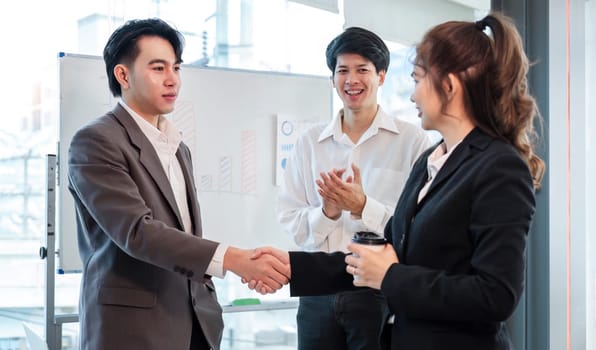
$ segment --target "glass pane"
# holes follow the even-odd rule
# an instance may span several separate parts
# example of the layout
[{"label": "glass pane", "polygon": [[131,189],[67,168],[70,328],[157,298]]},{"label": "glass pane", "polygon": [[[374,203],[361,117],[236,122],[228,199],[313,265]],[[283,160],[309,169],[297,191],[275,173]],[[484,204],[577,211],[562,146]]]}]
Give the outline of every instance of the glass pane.
[{"label": "glass pane", "polygon": [[[586,147],[586,182],[587,200],[585,213],[592,213],[596,212],[596,184],[592,180],[596,175],[596,164],[593,159],[596,159],[596,122],[593,117],[596,112],[596,105],[592,97],[596,95],[596,15],[596,1],[586,1],[585,22],[586,29],[585,32],[586,42],[585,49],[586,55],[585,59],[586,67],[586,117],[587,133],[586,138],[587,142]],[[594,233],[596,230],[596,216],[588,214],[586,220],[586,294],[587,298],[586,303],[587,316],[586,323],[586,349],[591,349],[596,348],[596,239]]]}]

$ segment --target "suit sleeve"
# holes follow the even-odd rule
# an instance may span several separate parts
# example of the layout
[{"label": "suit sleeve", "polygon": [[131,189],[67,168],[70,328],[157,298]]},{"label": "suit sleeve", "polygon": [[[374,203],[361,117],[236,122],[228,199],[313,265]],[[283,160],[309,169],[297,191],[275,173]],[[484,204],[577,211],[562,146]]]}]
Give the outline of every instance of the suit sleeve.
[{"label": "suit sleeve", "polygon": [[290,292],[291,296],[313,296],[330,294],[334,294],[341,291],[352,290],[359,288],[353,285],[353,276],[346,272],[345,254],[341,252],[330,253],[320,252],[290,252],[291,277],[290,282]]},{"label": "suit sleeve", "polygon": [[[499,154],[491,154],[485,164],[479,168],[474,180],[473,190],[469,197],[457,200],[471,200],[471,210],[467,232],[455,233],[470,238],[473,246],[472,254],[461,264],[470,264],[468,273],[451,273],[445,270],[428,266],[400,264],[393,264],[389,269],[381,285],[381,290],[387,297],[391,310],[399,314],[403,314],[410,318],[433,320],[455,320],[468,321],[472,320],[501,321],[506,320],[513,312],[523,290],[524,282],[526,237],[531,223],[535,205],[534,192],[531,179],[526,164],[516,155],[510,152]],[[454,234],[449,227],[443,227],[444,235]]]}]

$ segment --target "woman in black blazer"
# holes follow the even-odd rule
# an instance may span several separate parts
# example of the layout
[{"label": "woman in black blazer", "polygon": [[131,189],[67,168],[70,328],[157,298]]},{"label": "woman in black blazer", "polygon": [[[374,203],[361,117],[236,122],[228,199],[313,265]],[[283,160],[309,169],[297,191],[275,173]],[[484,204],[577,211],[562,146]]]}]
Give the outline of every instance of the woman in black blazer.
[{"label": "woman in black blazer", "polygon": [[[326,294],[357,287],[378,288],[385,295],[395,318],[391,331],[391,349],[407,350],[412,349],[511,349],[511,343],[504,323],[514,311],[524,288],[526,239],[535,209],[534,189],[538,188],[544,169],[544,162],[534,154],[531,141],[534,136],[533,122],[538,113],[535,100],[528,94],[526,76],[529,65],[519,35],[510,19],[494,12],[477,22],[447,22],[432,28],[417,46],[412,76],[416,84],[412,99],[418,110],[423,128],[440,131],[443,139],[418,159],[404,188],[392,218],[385,228],[385,236],[389,242],[380,254],[354,244],[349,247],[353,254],[290,252],[291,276],[290,288],[293,296]],[[358,175],[356,170],[353,178],[343,180],[332,172],[322,178],[319,195],[332,202],[346,186],[359,186]],[[267,251],[287,260],[287,253]],[[352,275],[360,277],[355,282]]]}]

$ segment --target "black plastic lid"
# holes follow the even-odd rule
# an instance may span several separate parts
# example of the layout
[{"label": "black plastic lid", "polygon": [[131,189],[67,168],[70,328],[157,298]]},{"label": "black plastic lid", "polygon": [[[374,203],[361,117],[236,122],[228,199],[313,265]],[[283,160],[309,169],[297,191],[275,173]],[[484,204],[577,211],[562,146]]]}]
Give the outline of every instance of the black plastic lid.
[{"label": "black plastic lid", "polygon": [[361,232],[356,232],[352,238],[352,241],[356,243],[370,245],[381,245],[387,243],[387,241],[385,238],[378,235],[372,232],[359,231]]}]

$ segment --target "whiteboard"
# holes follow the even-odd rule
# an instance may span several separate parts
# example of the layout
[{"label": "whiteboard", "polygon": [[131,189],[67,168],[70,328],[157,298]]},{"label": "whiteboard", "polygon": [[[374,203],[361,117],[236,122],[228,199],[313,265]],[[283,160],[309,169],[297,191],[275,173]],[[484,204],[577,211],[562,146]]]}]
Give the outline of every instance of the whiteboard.
[{"label": "whiteboard", "polygon": [[[192,66],[186,64],[182,69],[182,86],[174,112],[169,116],[182,132],[184,141],[192,151],[194,172],[203,222],[203,237],[242,248],[271,245],[287,249],[295,248],[290,237],[283,231],[276,218],[277,187],[275,183],[278,117],[303,122],[328,122],[332,115],[332,88],[328,77]],[[59,107],[58,185],[57,200],[58,273],[81,272],[82,266],[78,251],[74,202],[68,190],[67,169],[67,152],[72,135],[85,123],[110,111],[116,103],[109,90],[102,57],[64,54],[58,57],[60,102]]]}]

